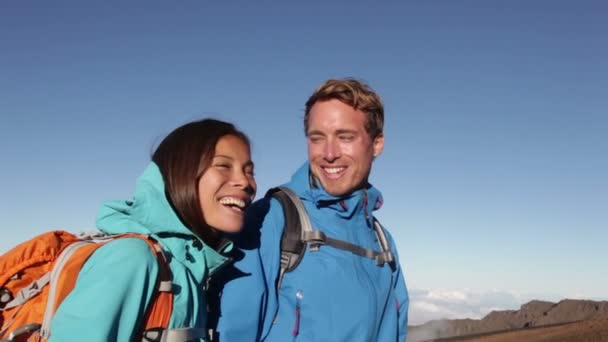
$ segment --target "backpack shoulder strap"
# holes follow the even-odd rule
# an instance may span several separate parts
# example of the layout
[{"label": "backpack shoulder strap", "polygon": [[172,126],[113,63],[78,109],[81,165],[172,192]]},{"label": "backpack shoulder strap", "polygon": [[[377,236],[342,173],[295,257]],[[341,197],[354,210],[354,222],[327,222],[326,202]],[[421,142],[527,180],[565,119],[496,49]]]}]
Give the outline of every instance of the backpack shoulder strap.
[{"label": "backpack shoulder strap", "polygon": [[280,250],[281,248],[279,275],[276,288],[280,288],[284,274],[293,271],[298,265],[304,254],[306,248],[306,244],[303,239],[303,232],[312,232],[312,226],[303,204],[297,195],[290,188],[280,186],[271,189],[267,192],[267,196],[271,196],[277,199],[283,208],[285,223],[281,238]]},{"label": "backpack shoulder strap", "polygon": [[288,188],[280,186],[269,190],[267,194],[277,199],[282,205],[285,220],[285,224],[281,239],[281,250],[279,275],[276,288],[280,289],[284,274],[293,271],[299,264],[308,246],[311,251],[317,251],[321,245],[327,245],[339,249],[344,250],[363,257],[375,260],[378,266],[388,264],[393,272],[397,269],[394,256],[390,248],[386,234],[378,220],[374,216],[374,228],[381,251],[380,252],[353,244],[349,242],[328,237],[325,233],[319,230],[314,230],[304,206],[298,195]]},{"label": "backpack shoulder strap", "polygon": [[151,237],[146,235],[128,233],[119,235],[81,235],[82,241],[74,243],[64,250],[58,259],[51,273],[51,281],[49,289],[49,301],[46,308],[41,328],[41,334],[43,338],[49,334],[52,317],[60,304],[71,291],[75,285],[79,271],[93,253],[100,247],[111,241],[121,238],[137,238],[145,241],[159,262],[159,274],[155,286],[156,290],[146,311],[146,315],[142,323],[141,334],[145,335],[148,330],[161,331],[168,329],[173,306],[172,279],[168,261],[160,244]]},{"label": "backpack shoulder strap", "polygon": [[396,271],[396,262],[393,254],[390,248],[386,234],[382,226],[378,220],[374,217],[373,217],[375,233],[382,251],[382,254],[378,257],[377,262],[380,263],[386,263],[390,266],[392,271]]},{"label": "backpack shoulder strap", "polygon": [[182,342],[203,339],[207,337],[207,331],[202,328],[192,327],[169,329],[169,325],[173,310],[174,299],[172,278],[172,274],[168,260],[159,242],[155,240],[150,236],[135,234],[125,234],[120,237],[132,237],[139,238],[145,241],[154,253],[159,263],[159,275],[156,282],[156,291],[146,312],[140,331],[139,336],[143,342]]},{"label": "backpack shoulder strap", "polygon": [[[147,310],[146,315],[143,321],[140,335],[143,342],[183,342],[208,338],[208,333],[204,328],[192,327],[169,329],[169,325],[173,310],[174,298],[172,286],[172,275],[167,258],[160,244],[149,236],[145,240],[154,252],[159,262],[160,269],[156,284],[156,292]],[[135,235],[131,237],[138,237],[143,239],[147,236],[139,236]]]},{"label": "backpack shoulder strap", "polygon": [[[168,328],[173,309],[172,275],[167,258],[160,243],[149,237],[145,238],[142,236],[138,236],[146,242],[154,253],[159,263],[159,275],[156,281],[156,290],[147,309],[145,317],[142,323],[142,329],[141,331],[142,341],[161,341],[159,339]],[[136,235],[133,237],[139,237]]]}]

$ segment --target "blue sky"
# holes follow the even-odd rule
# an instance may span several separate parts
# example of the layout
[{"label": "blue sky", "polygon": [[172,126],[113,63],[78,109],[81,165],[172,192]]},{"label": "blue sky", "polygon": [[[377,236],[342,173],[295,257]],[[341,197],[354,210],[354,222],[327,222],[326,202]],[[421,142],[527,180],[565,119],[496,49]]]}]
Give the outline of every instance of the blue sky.
[{"label": "blue sky", "polygon": [[397,239],[401,261],[412,296],[411,318],[414,323],[437,317],[480,316],[492,308],[511,308],[530,298],[555,300],[566,297],[608,299],[607,249],[608,231],[608,112],[608,6],[602,1],[458,1],[400,2],[245,2],[182,1],[178,2],[3,2],[0,6],[0,184],[1,252],[40,232],[59,228],[76,231],[93,229],[97,209],[104,200],[129,198],[155,144],[174,128],[190,120],[209,116],[232,121],[251,136],[260,192],[285,181],[306,158],[302,122],[304,102],[320,82],[330,77],[356,77],[368,81],[384,98],[386,110],[386,151],[375,163],[371,180],[383,193],[386,203],[377,215]]}]

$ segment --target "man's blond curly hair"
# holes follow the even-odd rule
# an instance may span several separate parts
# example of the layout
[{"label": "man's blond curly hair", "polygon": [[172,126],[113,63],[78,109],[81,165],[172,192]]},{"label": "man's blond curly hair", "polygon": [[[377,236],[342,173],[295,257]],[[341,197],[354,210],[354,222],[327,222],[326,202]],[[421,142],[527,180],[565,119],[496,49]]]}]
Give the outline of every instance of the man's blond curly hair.
[{"label": "man's blond curly hair", "polygon": [[384,109],[382,100],[378,94],[368,85],[364,82],[360,80],[349,78],[345,79],[329,79],[319,86],[309,98],[305,105],[304,127],[306,136],[308,133],[309,123],[308,123],[310,111],[314,104],[321,101],[326,101],[336,99],[366,114],[366,119],[365,128],[372,139],[383,133],[384,115]]}]

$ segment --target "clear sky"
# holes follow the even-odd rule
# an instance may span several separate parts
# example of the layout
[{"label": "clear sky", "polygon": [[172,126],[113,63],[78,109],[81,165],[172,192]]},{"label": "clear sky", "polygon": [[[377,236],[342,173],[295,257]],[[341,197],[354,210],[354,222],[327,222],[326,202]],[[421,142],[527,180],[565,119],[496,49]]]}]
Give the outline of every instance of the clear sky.
[{"label": "clear sky", "polygon": [[511,308],[530,298],[557,300],[566,297],[608,299],[608,275],[606,271],[608,230],[608,6],[605,1],[570,0],[506,1],[313,1],[186,1],[170,2],[2,1],[0,5],[0,208],[1,228],[0,251],[49,229],[93,230],[97,208],[107,199],[128,199],[156,144],[174,128],[190,120],[210,116],[234,122],[251,136],[261,197],[268,187],[285,182],[306,157],[302,122],[304,102],[318,84],[330,77],[355,77],[367,80],[384,98],[386,110],[386,152],[375,162],[371,182],[383,192],[386,205],[376,214],[397,239],[401,261],[412,297],[411,320],[415,323],[437,317],[479,317],[492,308]]}]

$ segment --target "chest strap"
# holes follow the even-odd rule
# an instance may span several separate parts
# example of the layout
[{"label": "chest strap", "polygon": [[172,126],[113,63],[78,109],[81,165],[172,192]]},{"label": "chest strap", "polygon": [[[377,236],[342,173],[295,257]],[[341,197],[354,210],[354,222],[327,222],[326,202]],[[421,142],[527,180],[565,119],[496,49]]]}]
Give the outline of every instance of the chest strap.
[{"label": "chest strap", "polygon": [[336,239],[326,236],[326,234],[317,230],[312,230],[314,231],[303,232],[303,241],[307,243],[312,249],[313,245],[317,250],[320,245],[327,245],[339,249],[344,250],[363,257],[375,260],[378,266],[382,266],[386,263],[393,263],[393,256],[390,250],[377,251],[359,246],[346,241]]}]

